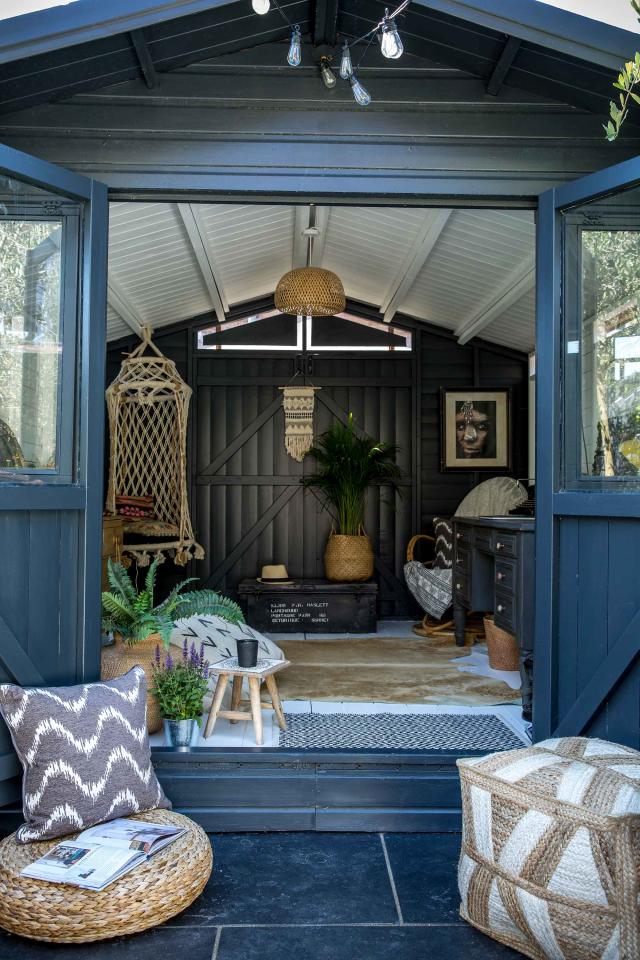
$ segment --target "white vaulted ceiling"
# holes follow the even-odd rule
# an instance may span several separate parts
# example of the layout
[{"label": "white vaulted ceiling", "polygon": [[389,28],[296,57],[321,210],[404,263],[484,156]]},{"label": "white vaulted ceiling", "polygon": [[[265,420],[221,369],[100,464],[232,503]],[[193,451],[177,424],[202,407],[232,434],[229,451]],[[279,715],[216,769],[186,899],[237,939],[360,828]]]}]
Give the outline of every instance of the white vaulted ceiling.
[{"label": "white vaulted ceiling", "polygon": [[[387,321],[399,312],[453,331],[463,343],[475,336],[527,352],[534,347],[534,217],[530,211],[465,209],[320,206],[315,209],[319,235],[315,242],[313,264],[335,271],[341,278],[348,298],[374,306]],[[306,263],[306,242],[302,232],[308,224],[309,206],[124,202],[111,204],[108,315],[108,336],[112,341],[147,323],[156,329],[211,311],[222,321],[230,308],[272,294],[282,273]]]}]

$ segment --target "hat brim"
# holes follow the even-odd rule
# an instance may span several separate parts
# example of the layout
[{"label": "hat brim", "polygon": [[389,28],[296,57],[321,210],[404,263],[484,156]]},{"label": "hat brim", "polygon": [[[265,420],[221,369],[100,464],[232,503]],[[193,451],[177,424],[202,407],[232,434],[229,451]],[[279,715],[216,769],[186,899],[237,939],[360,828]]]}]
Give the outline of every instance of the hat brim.
[{"label": "hat brim", "polygon": [[289,585],[293,584],[294,580],[285,580],[266,578],[259,577],[256,578],[257,582],[279,586],[280,585]]}]

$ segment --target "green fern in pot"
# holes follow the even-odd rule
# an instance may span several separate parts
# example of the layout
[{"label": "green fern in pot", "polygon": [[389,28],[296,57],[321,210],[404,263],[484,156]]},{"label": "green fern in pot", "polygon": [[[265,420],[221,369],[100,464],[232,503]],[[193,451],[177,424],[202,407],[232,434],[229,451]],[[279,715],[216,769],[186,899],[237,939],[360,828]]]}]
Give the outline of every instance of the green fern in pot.
[{"label": "green fern in pot", "polygon": [[231,622],[242,623],[244,619],[240,608],[229,599],[211,590],[199,590],[183,593],[184,589],[194,578],[187,579],[176,585],[161,603],[155,604],[155,584],[159,558],[150,565],[145,578],[143,588],[138,590],[136,583],[122,564],[108,561],[108,581],[111,589],[102,593],[102,628],[105,633],[113,633],[117,638],[115,645],[103,647],[101,666],[101,679],[111,679],[123,675],[136,664],[142,666],[147,676],[148,687],[147,710],[147,725],[150,734],[161,728],[162,722],[158,702],[151,688],[153,680],[152,668],[156,646],[161,643],[168,649],[175,620],[196,616],[220,616]]},{"label": "green fern in pot", "polygon": [[328,580],[343,582],[368,580],[373,575],[374,557],[372,545],[364,530],[364,520],[366,493],[370,487],[384,485],[401,494],[400,484],[403,474],[396,461],[399,450],[397,445],[379,441],[357,430],[351,413],[346,423],[336,420],[327,431],[318,437],[308,455],[315,458],[317,465],[316,473],[302,479],[303,485],[316,491],[332,518],[334,526],[325,551],[325,572]]}]

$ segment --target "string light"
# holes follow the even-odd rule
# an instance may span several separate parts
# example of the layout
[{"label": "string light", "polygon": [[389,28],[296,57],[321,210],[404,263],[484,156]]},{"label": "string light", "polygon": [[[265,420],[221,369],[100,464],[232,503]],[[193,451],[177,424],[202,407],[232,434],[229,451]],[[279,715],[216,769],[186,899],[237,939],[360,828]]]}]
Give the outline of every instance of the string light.
[{"label": "string light", "polygon": [[388,9],[385,9],[385,16],[382,25],[380,35],[379,33],[382,55],[389,59],[396,59],[400,58],[403,52],[403,45],[396,26],[395,20],[389,17]]},{"label": "string light", "polygon": [[366,106],[371,103],[371,97],[367,90],[362,85],[357,78],[355,74],[350,77],[350,81],[351,88],[354,98],[359,105]]},{"label": "string light", "polygon": [[330,58],[326,56],[322,56],[320,59],[320,71],[324,84],[327,89],[331,89],[335,87],[337,83],[337,78],[329,64]]},{"label": "string light", "polygon": [[292,30],[291,40],[287,61],[290,66],[299,66],[302,58],[301,41],[301,33],[299,25],[295,25]]},{"label": "string light", "polygon": [[353,75],[353,69],[349,45],[345,39],[342,53],[340,67],[340,76],[343,80],[347,80]]},{"label": "string light", "polygon": [[[408,6],[411,0],[404,0],[390,13],[386,7],[383,18],[364,34],[352,41],[344,40],[340,62],[339,75],[342,80],[348,80],[355,100],[361,107],[371,104],[372,97],[357,78],[357,71],[373,39],[377,37],[380,45],[382,55],[389,59],[399,59],[403,52],[403,45],[395,20]],[[267,14],[273,5],[291,29],[291,37],[287,60],[289,66],[300,66],[302,59],[302,40],[300,26],[292,24],[278,0],[251,0],[254,11],[261,15]],[[329,63],[332,57],[320,56],[320,74],[326,89],[332,89],[336,86],[337,78]],[[351,48],[368,40],[355,68],[352,61]]]}]

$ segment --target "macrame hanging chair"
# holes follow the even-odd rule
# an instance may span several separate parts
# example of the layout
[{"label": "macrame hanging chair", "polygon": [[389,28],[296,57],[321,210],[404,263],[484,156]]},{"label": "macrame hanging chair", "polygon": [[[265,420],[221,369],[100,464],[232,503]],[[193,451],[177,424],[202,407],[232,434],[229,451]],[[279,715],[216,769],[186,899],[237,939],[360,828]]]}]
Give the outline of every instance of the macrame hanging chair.
[{"label": "macrame hanging chair", "polygon": [[[186,443],[188,408],[192,391],[179,375],[174,362],[165,357],[152,341],[150,326],[142,329],[142,342],[122,363],[119,374],[106,391],[110,430],[110,459],[106,512],[116,515],[121,498],[152,497],[152,517],[125,521],[123,551],[135,559],[139,566],[148,566],[152,555],[171,556],[177,565],[184,565],[191,559],[202,559],[205,551],[194,539],[189,512],[186,467]],[[127,534],[135,538],[135,542],[127,542]],[[156,538],[146,543],[144,538]]]}]

